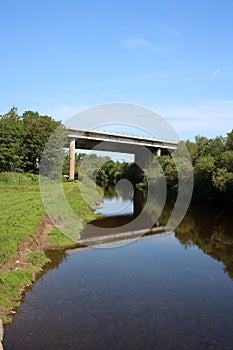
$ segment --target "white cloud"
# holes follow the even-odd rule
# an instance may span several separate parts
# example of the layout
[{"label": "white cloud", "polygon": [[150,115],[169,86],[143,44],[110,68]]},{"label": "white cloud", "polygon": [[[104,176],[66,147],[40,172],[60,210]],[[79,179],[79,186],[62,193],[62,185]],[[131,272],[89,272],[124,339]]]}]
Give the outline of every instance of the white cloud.
[{"label": "white cloud", "polygon": [[135,37],[130,37],[126,38],[121,41],[123,45],[124,46],[131,49],[135,49],[139,48],[148,47],[152,46],[152,43],[150,41],[138,36],[133,36]]},{"label": "white cloud", "polygon": [[212,137],[221,136],[219,135],[225,136],[227,132],[231,131],[233,128],[233,100],[214,100],[212,101],[204,101],[201,103],[193,105],[179,106],[170,107],[162,106],[157,108],[157,112],[167,119],[175,128],[180,135],[185,138],[190,135],[194,136],[198,134],[205,136]]}]

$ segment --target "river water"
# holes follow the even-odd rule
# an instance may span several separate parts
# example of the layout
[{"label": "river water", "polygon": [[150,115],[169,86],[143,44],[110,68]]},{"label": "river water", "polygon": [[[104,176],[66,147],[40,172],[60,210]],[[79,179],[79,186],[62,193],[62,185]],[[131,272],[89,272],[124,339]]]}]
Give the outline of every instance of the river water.
[{"label": "river water", "polygon": [[[175,232],[167,232],[145,236],[117,247],[81,248],[64,252],[47,252],[53,261],[45,273],[26,294],[25,299],[14,318],[13,323],[5,328],[4,350],[33,350],[116,349],[156,349],[163,350],[190,349],[229,350],[233,348],[233,220],[192,208]],[[105,228],[114,222],[133,217],[133,197],[125,198],[113,193],[107,196],[100,210],[110,216],[102,221]],[[120,209],[120,216],[115,213]]]}]

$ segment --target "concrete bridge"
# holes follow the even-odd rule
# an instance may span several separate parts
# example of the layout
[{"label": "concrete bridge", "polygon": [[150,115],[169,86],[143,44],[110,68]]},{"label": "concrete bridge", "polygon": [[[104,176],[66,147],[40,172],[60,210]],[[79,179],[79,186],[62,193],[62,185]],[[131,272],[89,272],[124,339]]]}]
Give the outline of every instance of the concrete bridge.
[{"label": "concrete bridge", "polygon": [[177,147],[178,142],[160,140],[153,138],[141,136],[129,135],[107,132],[91,130],[84,130],[68,128],[68,135],[70,154],[70,161],[69,178],[74,180],[75,160],[75,149],[82,149],[89,150],[93,149],[103,151],[108,151],[120,153],[127,153],[135,155],[135,163],[140,166],[141,169],[145,168],[152,162],[153,155],[160,156],[168,153],[174,151]]}]

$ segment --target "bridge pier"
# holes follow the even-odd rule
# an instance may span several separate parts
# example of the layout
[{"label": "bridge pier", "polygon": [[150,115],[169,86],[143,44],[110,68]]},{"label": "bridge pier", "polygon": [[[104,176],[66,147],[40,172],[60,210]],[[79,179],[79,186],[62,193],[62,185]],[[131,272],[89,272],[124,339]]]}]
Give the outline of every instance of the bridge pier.
[{"label": "bridge pier", "polygon": [[75,166],[75,138],[71,138],[70,141],[70,154],[69,171],[69,180],[74,180]]},{"label": "bridge pier", "polygon": [[143,169],[145,169],[152,163],[154,156],[160,157],[161,155],[161,148],[158,148],[152,151],[144,147],[145,148],[138,148],[136,153],[135,154],[135,159],[136,173],[136,177],[138,181],[142,176],[143,172]]}]

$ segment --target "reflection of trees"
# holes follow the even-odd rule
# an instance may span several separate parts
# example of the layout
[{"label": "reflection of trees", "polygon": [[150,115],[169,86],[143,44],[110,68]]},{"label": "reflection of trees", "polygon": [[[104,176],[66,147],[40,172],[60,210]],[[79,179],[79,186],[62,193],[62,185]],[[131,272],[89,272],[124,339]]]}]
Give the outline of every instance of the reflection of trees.
[{"label": "reflection of trees", "polygon": [[[221,262],[225,265],[224,270],[233,280],[233,243],[232,220],[229,218],[211,213],[204,212],[195,208],[191,208],[175,231],[175,236],[185,248],[191,245],[195,245],[201,249],[205,253],[209,255],[213,258]],[[134,196],[134,205],[137,205],[136,216],[145,208],[147,218],[154,218],[162,210],[157,197],[152,195],[149,201],[147,201],[147,191],[135,191]],[[161,214],[157,223],[161,226],[166,226],[167,223],[170,217],[174,206],[171,202],[167,202],[164,209]],[[111,186],[104,189],[105,194],[105,198],[109,198],[117,196],[116,188]],[[125,199],[129,199],[128,194],[124,191],[124,187],[118,189],[118,195],[120,195]]]},{"label": "reflection of trees", "polygon": [[49,250],[49,248],[46,252],[46,256],[52,261],[50,263],[46,265],[44,271],[43,269],[43,274],[47,272],[48,270],[52,270],[53,269],[58,268],[59,265],[66,259],[67,255],[66,250],[64,249],[57,249]]},{"label": "reflection of trees", "polygon": [[133,198],[133,188],[131,188],[125,183],[119,183],[117,187],[115,186],[108,186],[110,185],[102,186],[102,187],[104,191],[104,197],[106,198],[110,198],[119,197],[119,196],[124,200],[132,200]]},{"label": "reflection of trees", "polygon": [[197,246],[205,253],[209,255],[213,258],[221,262],[225,265],[224,270],[229,276],[229,277],[233,279],[233,239],[232,224],[229,218],[220,217],[214,217],[213,214],[202,214],[196,210],[192,210],[183,220],[181,224],[176,228],[175,233],[176,238],[186,247],[191,244],[195,244]]},{"label": "reflection of trees", "polygon": [[[47,263],[40,272],[39,271],[36,277],[38,278],[36,279],[43,278],[49,270],[52,270],[58,268],[61,263],[66,259],[67,255],[67,253],[65,249],[51,249],[53,250],[47,249],[45,252],[46,256],[50,259],[50,262]],[[32,289],[33,286],[32,286],[28,289]]]},{"label": "reflection of trees", "polygon": [[103,186],[104,194],[104,198],[106,198],[110,199],[116,197],[118,197],[118,194],[115,187],[113,186]]}]

